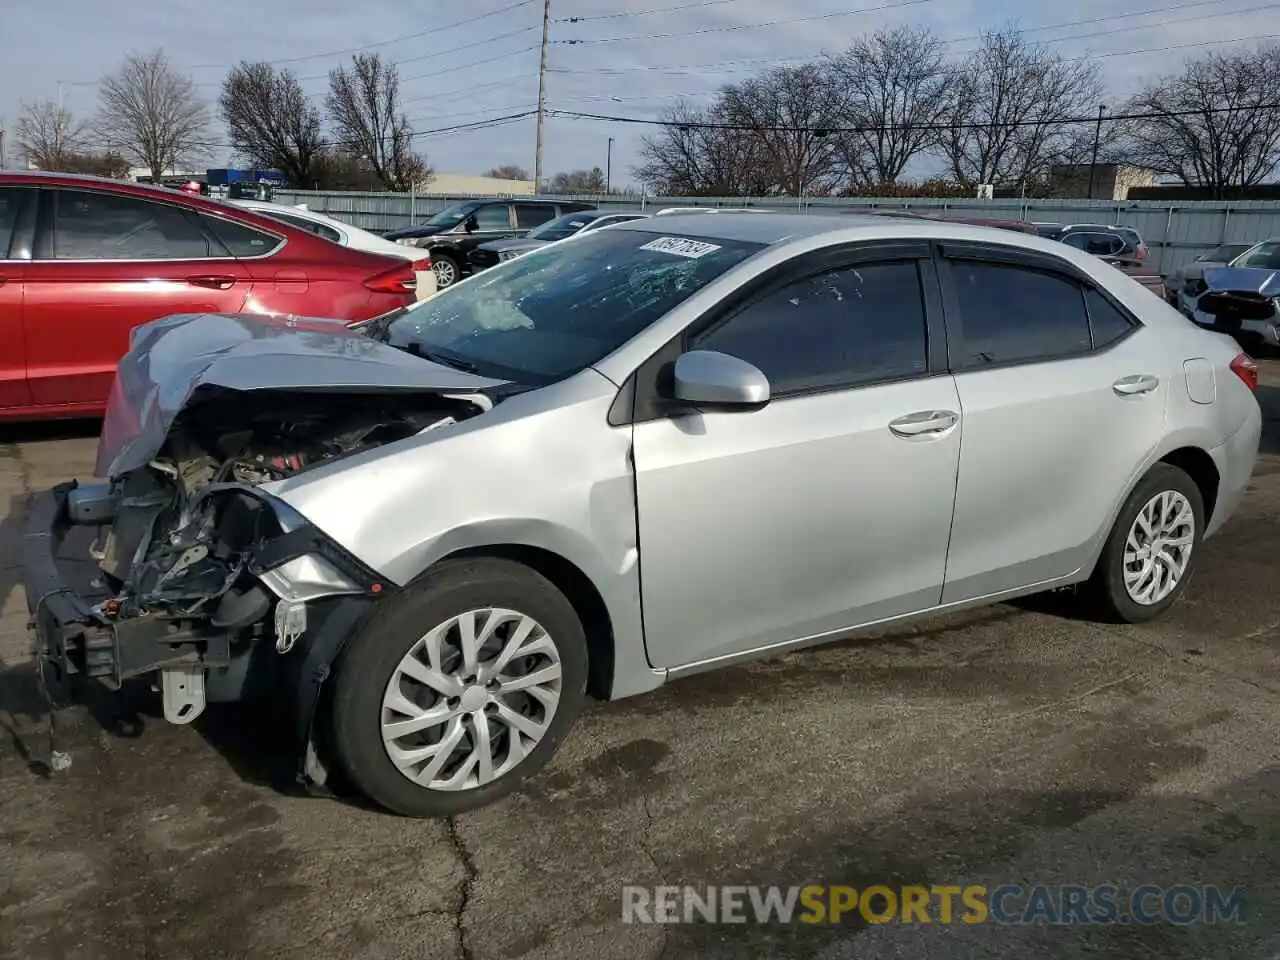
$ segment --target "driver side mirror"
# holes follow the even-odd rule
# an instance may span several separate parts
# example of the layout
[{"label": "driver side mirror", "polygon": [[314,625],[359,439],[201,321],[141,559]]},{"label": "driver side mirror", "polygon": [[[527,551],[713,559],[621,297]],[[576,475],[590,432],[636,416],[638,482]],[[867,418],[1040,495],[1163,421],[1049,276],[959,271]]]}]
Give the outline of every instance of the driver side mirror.
[{"label": "driver side mirror", "polygon": [[672,374],[671,393],[673,399],[696,407],[755,409],[768,403],[771,395],[770,384],[765,374],[754,365],[731,355],[713,351],[695,350],[681,355],[675,362]]},{"label": "driver side mirror", "polygon": [[469,215],[464,222],[464,231],[467,233],[471,233],[478,230],[478,219],[473,215]]}]

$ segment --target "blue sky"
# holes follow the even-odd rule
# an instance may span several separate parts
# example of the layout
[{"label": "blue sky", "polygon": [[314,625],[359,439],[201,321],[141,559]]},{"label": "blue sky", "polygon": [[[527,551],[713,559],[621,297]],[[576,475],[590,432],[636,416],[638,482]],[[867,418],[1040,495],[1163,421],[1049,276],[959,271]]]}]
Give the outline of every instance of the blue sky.
[{"label": "blue sky", "polygon": [[[861,33],[899,24],[927,25],[962,55],[982,29],[1014,23],[1067,57],[1096,56],[1116,102],[1146,79],[1178,68],[1184,58],[1231,45],[1205,41],[1280,38],[1280,3],[1263,0],[1078,0],[1073,4],[1032,3],[1027,0],[727,0],[553,0],[547,88],[549,108],[652,119],[678,96],[707,97],[718,87],[773,64],[838,50]],[[421,131],[532,110],[536,104],[542,0],[478,0],[452,5],[401,0],[218,0],[168,0],[160,6],[69,0],[18,0],[24,15],[9,17],[0,44],[0,115],[11,129],[22,102],[57,98],[60,81],[65,106],[87,118],[96,106],[96,81],[127,53],[162,47],[212,101],[228,66],[241,59],[284,62],[302,78],[304,88],[322,100],[327,70],[350,57],[340,51],[369,45],[400,64],[405,110]],[[497,127],[426,135],[417,141],[438,171],[476,173],[505,162],[534,167],[535,122],[530,118]],[[608,138],[613,137],[614,182],[629,181],[643,127],[554,117],[546,122],[546,173],[605,164]],[[230,161],[228,149],[211,150],[211,165]],[[209,140],[222,144],[226,132],[216,123]]]}]

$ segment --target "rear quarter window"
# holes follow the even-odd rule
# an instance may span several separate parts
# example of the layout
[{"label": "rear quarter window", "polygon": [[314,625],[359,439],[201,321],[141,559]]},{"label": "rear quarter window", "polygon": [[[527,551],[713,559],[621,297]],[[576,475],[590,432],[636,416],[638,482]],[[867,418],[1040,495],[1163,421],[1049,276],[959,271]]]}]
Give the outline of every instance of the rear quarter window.
[{"label": "rear quarter window", "polygon": [[249,258],[263,256],[272,252],[284,243],[281,237],[252,228],[242,224],[205,214],[200,214],[202,222],[226,249],[229,254],[236,258]]}]

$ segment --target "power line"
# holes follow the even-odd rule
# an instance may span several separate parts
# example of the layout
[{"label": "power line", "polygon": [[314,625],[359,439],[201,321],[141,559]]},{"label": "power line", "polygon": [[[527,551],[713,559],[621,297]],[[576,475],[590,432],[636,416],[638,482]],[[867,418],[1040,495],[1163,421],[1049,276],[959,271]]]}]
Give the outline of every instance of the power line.
[{"label": "power line", "polygon": [[[843,133],[872,133],[932,131],[939,132],[958,130],[989,129],[994,126],[1002,129],[1028,127],[1063,126],[1098,122],[1097,115],[1048,119],[1012,120],[999,122],[983,121],[956,123],[866,125],[850,127],[828,126],[789,126],[695,121],[683,122],[657,119],[613,116],[552,109],[552,115],[569,118],[677,128],[684,130],[702,129],[752,133],[774,132],[781,133],[807,133],[819,136]],[[1279,102],[1229,107],[1214,107],[1195,110],[1159,112],[1138,112],[1106,115],[1107,122],[1120,122],[1202,116],[1210,114],[1280,110]]]},{"label": "power line", "polygon": [[[410,140],[445,134],[452,134],[492,128],[502,126],[522,120],[537,113],[536,109],[531,108],[520,112],[462,123],[414,131],[410,136]],[[366,141],[349,139],[325,140],[325,146],[338,148],[363,146]],[[191,144],[192,148],[236,150],[235,144],[201,141]],[[392,135],[372,138],[375,142],[384,143],[393,140]],[[417,122],[421,122],[428,118],[419,118]]]},{"label": "power line", "polygon": [[425,100],[437,100],[447,97],[458,95],[465,95],[469,97],[498,87],[519,82],[525,82],[528,78],[523,75],[512,75],[482,84],[443,90],[433,90],[429,93],[401,100],[403,104],[419,102]]},{"label": "power line", "polygon": [[533,44],[520,49],[480,60],[471,61],[463,67],[452,70],[443,70],[400,79],[402,83],[414,82],[426,79],[434,79],[446,73],[452,73],[459,69],[469,69],[474,67],[507,59],[525,54],[539,49],[540,44]]},{"label": "power line", "polygon": [[[393,61],[391,65],[398,67],[405,64],[414,63],[446,56],[533,32],[540,27],[532,25],[526,27],[494,35],[446,49]],[[467,68],[519,55],[538,46],[524,48],[466,64]],[[348,53],[354,53],[370,48],[367,46],[296,59],[316,59]],[[102,82],[98,80],[59,81],[67,85],[85,87],[97,86]],[[329,72],[297,77],[299,83],[328,79]],[[195,82],[194,87],[222,87],[223,80]],[[379,43],[388,44],[421,36],[424,34],[412,34]],[[531,3],[536,0],[522,0],[522,2],[504,9],[511,9]],[[264,62],[274,65],[293,61],[277,60]],[[448,27],[428,31],[427,35],[442,31]],[[423,77],[411,78],[402,78],[402,83]],[[233,69],[238,64],[226,65],[227,70]],[[201,68],[212,68],[217,65],[200,65]],[[456,26],[469,21],[460,21]],[[439,74],[428,74],[428,78]]]},{"label": "power line", "polygon": [[935,0],[895,0],[891,2],[858,9],[782,19],[766,22],[729,25],[703,28],[695,30],[630,36],[559,40],[553,42],[564,45],[571,45],[626,42],[638,40],[669,39],[763,28],[805,22],[813,22],[926,4],[935,2]]},{"label": "power line", "polygon": [[[705,73],[706,68],[724,65],[739,65],[813,60],[812,54],[787,57],[742,58],[710,63],[604,68],[588,71],[557,68],[552,72],[569,73],[614,74],[637,71],[652,72],[665,72],[669,70],[690,70],[696,73]],[[1117,20],[1175,12],[1180,10],[1221,4],[1224,0],[1194,0],[1154,8],[1019,29],[1019,33],[1024,34],[1089,25]],[[1090,34],[1047,39],[1036,42],[1046,45],[1149,28],[1149,23],[1121,27]],[[1270,9],[1277,4],[1268,4],[1263,6],[1241,10],[1222,11],[1200,17],[1166,22],[1174,24]],[[940,39],[945,45],[982,40],[983,34]]]},{"label": "power line", "polygon": [[574,23],[629,18],[675,12],[698,8],[702,8],[740,2],[740,0],[695,0],[695,2],[684,3],[672,6],[636,11],[558,18],[554,22],[563,23]]},{"label": "power line", "polygon": [[[490,12],[473,16],[444,25],[421,31],[378,41],[355,47],[301,56],[264,61],[276,66],[313,60],[344,56],[358,53],[406,41],[436,35],[445,31],[474,23],[530,5],[537,0],[517,0],[519,1]],[[237,64],[196,64],[188,69],[231,69]]]}]

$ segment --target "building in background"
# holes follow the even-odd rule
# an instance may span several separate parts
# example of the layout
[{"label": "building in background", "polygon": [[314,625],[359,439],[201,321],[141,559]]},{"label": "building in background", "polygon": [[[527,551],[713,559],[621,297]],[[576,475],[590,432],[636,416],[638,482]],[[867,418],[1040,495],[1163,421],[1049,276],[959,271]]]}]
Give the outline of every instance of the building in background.
[{"label": "building in background", "polygon": [[418,189],[418,193],[425,196],[438,195],[456,196],[461,195],[498,195],[529,196],[535,193],[533,180],[511,180],[480,176],[444,173],[436,173],[429,181]]},{"label": "building in background", "polygon": [[[1116,200],[1127,200],[1131,189],[1157,186],[1160,176],[1154,171],[1145,168],[1111,163],[1056,165],[1050,168],[1049,195],[1053,197]],[[1092,172],[1092,190],[1090,190],[1091,168]]]}]

